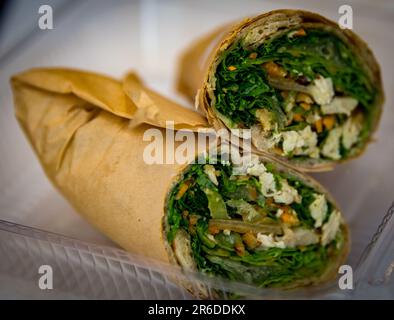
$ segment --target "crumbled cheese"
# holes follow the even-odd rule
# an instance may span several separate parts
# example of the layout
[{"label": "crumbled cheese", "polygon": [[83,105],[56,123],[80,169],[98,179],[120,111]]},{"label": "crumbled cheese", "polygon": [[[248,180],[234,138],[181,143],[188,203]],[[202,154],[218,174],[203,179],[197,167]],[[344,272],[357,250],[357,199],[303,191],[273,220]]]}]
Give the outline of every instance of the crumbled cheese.
[{"label": "crumbled cheese", "polygon": [[283,210],[279,208],[276,213],[276,217],[279,218],[280,218],[283,213]]},{"label": "crumbled cheese", "polygon": [[249,157],[245,156],[241,158],[240,159],[239,163],[234,164],[233,169],[233,175],[245,175],[247,174],[259,176],[260,174],[261,173],[266,171],[266,169],[264,165],[260,160],[258,156],[254,154],[249,154]]},{"label": "crumbled cheese", "polygon": [[256,155],[252,154],[248,154],[243,157],[241,157],[241,156],[237,150],[233,150],[234,148],[233,146],[230,150],[234,156],[238,156],[237,162],[233,163],[233,175],[246,175],[247,173],[248,168],[259,164],[260,162],[259,157]]},{"label": "crumbled cheese", "polygon": [[259,165],[255,165],[247,169],[247,172],[249,175],[258,176],[262,175],[265,171],[266,173],[266,169],[263,163]]},{"label": "crumbled cheese", "polygon": [[329,243],[333,240],[334,240],[339,229],[341,222],[341,217],[340,213],[336,210],[331,213],[331,214],[327,223],[324,224],[322,228],[322,240],[321,238],[322,245],[325,245]]},{"label": "crumbled cheese", "polygon": [[349,150],[357,141],[361,130],[361,123],[351,118],[349,118],[345,123],[343,126],[342,142],[344,147]]},{"label": "crumbled cheese", "polygon": [[342,113],[347,115],[349,116],[354,109],[355,109],[358,104],[357,100],[351,97],[334,97],[334,98],[330,103],[321,105],[321,110],[323,114],[338,114]]},{"label": "crumbled cheese", "polygon": [[260,174],[259,180],[261,184],[261,191],[264,196],[272,196],[277,193],[276,186],[276,182],[272,173],[266,172],[264,172],[261,176]]},{"label": "crumbled cheese", "polygon": [[283,150],[286,155],[292,152],[296,155],[308,155],[315,158],[319,157],[319,151],[317,147],[317,143],[318,141],[316,133],[312,131],[310,126],[306,126],[303,130],[297,131],[286,131],[281,134],[283,138]]},{"label": "crumbled cheese", "polygon": [[310,126],[306,126],[303,130],[300,131],[300,136],[303,141],[304,141],[304,145],[302,148],[298,148],[295,150],[295,154],[298,155],[306,155],[312,156],[310,157],[315,158],[319,157],[319,151],[317,147],[317,141],[318,143],[317,135],[316,133],[312,131]]},{"label": "crumbled cheese", "polygon": [[334,91],[332,79],[330,78],[319,77],[314,80],[313,83],[308,86],[308,89],[310,96],[311,94],[313,98],[316,103],[322,105],[329,104],[333,98],[334,96]]},{"label": "crumbled cheese", "polygon": [[216,175],[216,171],[214,166],[209,164],[205,164],[207,165],[204,165],[204,172],[208,177],[211,181],[213,183],[216,185],[218,185],[218,181]]},{"label": "crumbled cheese", "polygon": [[247,170],[246,169],[247,174],[255,176],[259,176],[266,172],[266,168],[263,163],[251,163]]},{"label": "crumbled cheese", "polygon": [[283,241],[286,247],[306,246],[311,244],[315,244],[319,242],[319,237],[313,230],[300,227],[298,228],[291,229],[285,226],[284,231],[284,236],[277,239],[278,240]]},{"label": "crumbled cheese", "polygon": [[229,236],[231,233],[231,231],[227,229],[224,229],[223,232],[224,235]]},{"label": "crumbled cheese", "polygon": [[324,195],[314,194],[314,198],[315,200],[310,204],[309,208],[311,215],[315,221],[314,227],[316,228],[321,227],[325,218],[327,213],[328,207],[326,199]]},{"label": "crumbled cheese", "polygon": [[336,127],[330,131],[321,151],[321,154],[327,157],[332,159],[337,160],[341,158],[340,151],[340,140],[342,133],[342,128],[340,127]]},{"label": "crumbled cheese", "polygon": [[282,133],[281,134],[283,138],[283,150],[286,155],[292,152],[295,148],[299,148],[303,146],[304,142],[298,132],[294,131],[286,131]]},{"label": "crumbled cheese", "polygon": [[299,203],[301,202],[301,197],[296,189],[292,187],[288,184],[287,180],[283,179],[281,181],[281,190],[277,191],[274,195],[274,199],[276,203],[290,204],[294,202]]},{"label": "crumbled cheese", "polygon": [[270,112],[266,109],[258,109],[255,114],[256,117],[259,121],[264,132],[265,131],[270,131],[272,128],[272,117]]},{"label": "crumbled cheese", "polygon": [[272,234],[268,235],[263,235],[265,234],[258,233],[257,235],[257,239],[260,243],[260,246],[264,248],[271,248],[275,247],[280,248],[285,248],[285,245],[283,241],[276,241],[274,238]]}]

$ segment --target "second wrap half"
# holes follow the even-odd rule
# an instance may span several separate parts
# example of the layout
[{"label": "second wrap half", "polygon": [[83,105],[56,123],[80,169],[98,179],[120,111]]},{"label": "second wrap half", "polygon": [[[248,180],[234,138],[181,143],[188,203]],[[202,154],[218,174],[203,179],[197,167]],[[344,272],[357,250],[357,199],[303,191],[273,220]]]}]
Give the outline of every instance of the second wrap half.
[{"label": "second wrap half", "polygon": [[198,40],[189,47],[180,59],[177,86],[179,91],[195,101],[196,107],[206,115],[210,124],[216,129],[250,128],[252,132],[252,141],[257,151],[304,171],[322,171],[332,169],[335,164],[357,157],[364,151],[378,125],[384,99],[383,87],[378,63],[366,43],[350,30],[343,30],[335,23],[317,14],[300,10],[276,10],[245,20],[238,24],[225,26]]}]

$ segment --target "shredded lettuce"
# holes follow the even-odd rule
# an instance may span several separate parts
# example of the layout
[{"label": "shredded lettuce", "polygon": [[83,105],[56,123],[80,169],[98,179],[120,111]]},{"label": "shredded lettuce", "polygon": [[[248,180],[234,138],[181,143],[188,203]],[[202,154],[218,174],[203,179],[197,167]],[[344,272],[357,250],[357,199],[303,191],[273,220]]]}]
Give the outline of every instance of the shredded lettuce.
[{"label": "shredded lettuce", "polygon": [[[198,269],[203,272],[264,287],[286,286],[297,280],[317,276],[323,272],[327,266],[331,255],[336,252],[337,246],[335,241],[326,246],[316,244],[302,247],[270,248],[261,248],[246,239],[255,228],[245,230],[212,223],[214,221],[228,221],[234,224],[256,224],[256,226],[267,226],[281,229],[276,213],[279,208],[260,193],[260,183],[256,177],[250,176],[232,176],[232,165],[219,163],[214,165],[218,175],[218,185],[214,185],[204,173],[203,164],[196,164],[190,165],[184,174],[182,179],[173,189],[169,196],[167,207],[167,220],[169,228],[167,235],[168,241],[172,242],[177,231],[182,228],[188,232],[191,238],[192,253]],[[291,208],[296,212],[301,225],[306,228],[313,228],[314,221],[309,211],[309,204],[313,199],[314,190],[303,183],[293,176],[277,171],[274,165],[267,164],[266,168],[279,181],[284,179],[302,195],[302,200],[300,204],[292,203]],[[179,191],[186,181],[189,188],[180,196]]]},{"label": "shredded lettuce", "polygon": [[207,259],[211,262],[219,265],[224,271],[230,279],[244,282],[262,287],[269,287],[291,285],[292,282],[308,277],[318,276],[320,272],[324,269],[328,261],[327,248],[316,245],[310,245],[303,249],[288,248],[284,249],[274,248],[259,251],[249,255],[242,256],[232,255],[228,258],[220,257],[216,255],[207,256]]}]

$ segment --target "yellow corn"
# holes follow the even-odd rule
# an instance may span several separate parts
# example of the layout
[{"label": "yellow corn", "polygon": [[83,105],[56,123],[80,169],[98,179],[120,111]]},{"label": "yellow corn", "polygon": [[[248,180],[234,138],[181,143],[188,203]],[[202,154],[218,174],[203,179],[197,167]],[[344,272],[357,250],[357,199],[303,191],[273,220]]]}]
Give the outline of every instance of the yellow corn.
[{"label": "yellow corn", "polygon": [[317,133],[321,133],[323,130],[323,123],[322,119],[317,120],[314,124],[317,132]]},{"label": "yellow corn", "polygon": [[303,118],[301,114],[296,114],[298,113],[294,114],[293,119],[294,121],[298,122],[302,122],[303,120]]},{"label": "yellow corn", "polygon": [[289,225],[297,225],[299,222],[298,218],[292,213],[288,211],[287,211],[283,213],[282,214],[280,217],[281,221],[286,224]]},{"label": "yellow corn", "polygon": [[323,118],[323,123],[324,125],[327,130],[331,130],[333,127],[335,123],[335,116],[333,115],[328,115]]},{"label": "yellow corn", "polygon": [[182,198],[182,197],[188,189],[189,187],[189,185],[185,183],[183,183],[180,187],[177,194],[176,195],[175,199],[178,200]]}]

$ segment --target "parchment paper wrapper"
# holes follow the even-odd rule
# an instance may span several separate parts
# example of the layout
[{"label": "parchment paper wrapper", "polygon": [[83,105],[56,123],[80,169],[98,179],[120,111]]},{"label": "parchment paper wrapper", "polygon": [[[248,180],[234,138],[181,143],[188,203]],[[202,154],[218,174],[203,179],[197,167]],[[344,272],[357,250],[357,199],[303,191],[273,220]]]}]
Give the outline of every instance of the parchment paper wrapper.
[{"label": "parchment paper wrapper", "polygon": [[[206,124],[203,117],[179,106],[148,89],[132,73],[121,82],[96,74],[64,69],[37,69],[16,75],[11,79],[14,96],[16,116],[40,161],[48,177],[64,196],[85,219],[126,250],[168,263],[176,263],[175,257],[167,242],[165,234],[166,228],[166,199],[173,185],[177,181],[187,164],[146,164],[143,155],[150,141],[144,141],[144,134],[148,128],[159,130],[166,139],[166,130],[159,127],[167,120],[175,119],[175,127],[180,128],[196,129]],[[311,178],[294,171],[294,175],[327,196],[328,200],[335,204],[334,200],[323,187]],[[333,261],[321,281],[331,279],[335,274],[338,264],[346,257],[347,247],[337,261]],[[202,286],[194,293],[206,298],[206,289]],[[289,171],[288,167],[279,164],[278,170]],[[196,154],[192,154],[188,161],[193,160]],[[183,122],[183,114],[189,123]],[[141,115],[136,123],[136,115]],[[189,284],[182,283],[187,289]],[[180,142],[175,142],[175,149]],[[200,147],[195,144],[196,151]]]},{"label": "parchment paper wrapper", "polygon": [[[364,41],[350,30],[341,30],[337,24],[317,14],[301,10],[275,10],[255,17],[246,19],[240,23],[221,27],[192,44],[180,57],[176,85],[179,92],[194,101],[197,109],[201,110],[206,116],[210,124],[217,130],[226,128],[225,124],[218,118],[211,106],[211,102],[215,99],[214,95],[215,84],[214,77],[216,68],[220,62],[223,54],[232,44],[236,42],[253,28],[257,41],[275,33],[280,29],[307,26],[329,28],[335,32],[352,48],[366,68],[367,71],[378,91],[373,108],[372,127],[369,140],[377,127],[383,107],[384,95],[379,66],[372,52]],[[312,160],[303,162],[294,162],[283,157],[260,149],[254,148],[256,153],[265,154],[280,162],[285,163],[302,171],[324,171],[332,169],[336,163],[346,161],[359,156],[366,148],[367,142],[362,149],[358,150],[353,156],[340,161],[329,160],[321,161]]]},{"label": "parchment paper wrapper", "polygon": [[[168,262],[168,255],[164,247],[162,221],[165,199],[171,182],[180,170],[181,165],[147,165],[143,159],[144,148],[150,143],[143,141],[143,133],[150,128],[146,123],[157,126],[164,126],[166,120],[173,120],[176,128],[185,128],[193,130],[205,125],[205,120],[201,115],[181,107],[171,101],[144,87],[135,75],[128,75],[123,83],[97,74],[63,69],[37,69],[14,76],[12,80],[16,116],[38,157],[48,177],[83,217],[126,250]],[[134,127],[142,121],[146,124]],[[160,129],[165,137],[165,130]],[[189,119],[186,124],[183,119]]]}]

